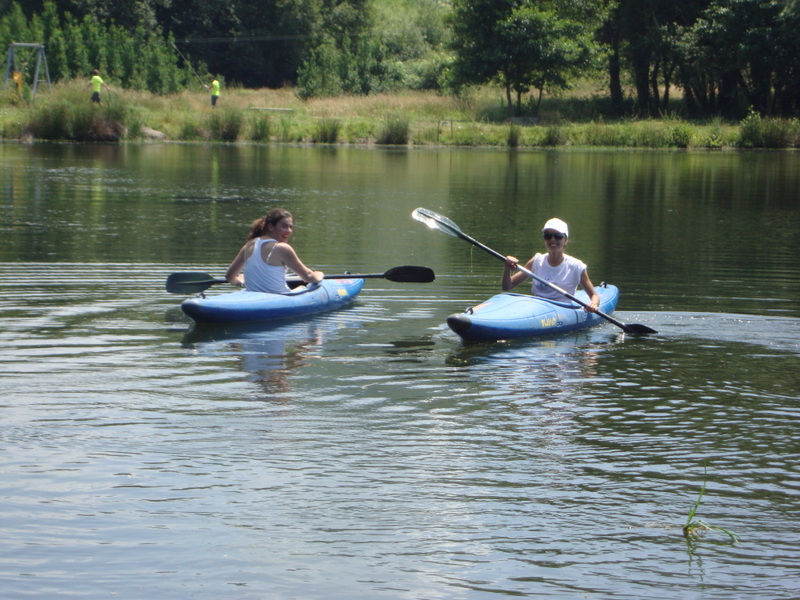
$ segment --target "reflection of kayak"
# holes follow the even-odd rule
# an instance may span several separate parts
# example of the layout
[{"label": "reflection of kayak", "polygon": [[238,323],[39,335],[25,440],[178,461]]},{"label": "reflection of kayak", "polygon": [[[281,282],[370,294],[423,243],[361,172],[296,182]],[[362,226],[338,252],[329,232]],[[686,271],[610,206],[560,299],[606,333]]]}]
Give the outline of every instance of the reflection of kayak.
[{"label": "reflection of kayak", "polygon": [[321,283],[308,285],[307,287],[284,294],[275,294],[249,291],[245,290],[205,297],[203,295],[183,301],[181,307],[185,314],[197,322],[208,323],[227,323],[261,321],[290,318],[337,309],[348,304],[354,300],[364,284],[364,279],[324,279]]},{"label": "reflection of kayak", "polygon": [[[589,327],[604,321],[602,317],[592,313],[587,313],[578,304],[570,302],[563,303],[533,296],[513,293],[501,293],[478,305],[468,309],[463,313],[450,315],[447,319],[448,326],[466,341],[490,341],[555,334]],[[600,298],[600,311],[609,314],[613,312],[618,302],[619,291],[616,286],[605,284],[594,287]],[[579,291],[574,296],[587,303],[590,301],[585,292]]]}]

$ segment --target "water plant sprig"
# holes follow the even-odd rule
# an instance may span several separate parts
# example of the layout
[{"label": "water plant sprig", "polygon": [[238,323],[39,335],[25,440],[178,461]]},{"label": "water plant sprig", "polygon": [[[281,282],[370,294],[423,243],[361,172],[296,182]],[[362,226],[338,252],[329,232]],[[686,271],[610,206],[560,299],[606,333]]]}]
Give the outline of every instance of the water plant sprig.
[{"label": "water plant sprig", "polygon": [[740,538],[734,533],[724,528],[713,525],[700,518],[695,518],[706,489],[706,482],[705,478],[698,497],[689,512],[686,523],[683,527],[683,534],[687,541],[695,540],[700,538],[710,531],[719,531],[729,536],[734,543],[740,542]]}]

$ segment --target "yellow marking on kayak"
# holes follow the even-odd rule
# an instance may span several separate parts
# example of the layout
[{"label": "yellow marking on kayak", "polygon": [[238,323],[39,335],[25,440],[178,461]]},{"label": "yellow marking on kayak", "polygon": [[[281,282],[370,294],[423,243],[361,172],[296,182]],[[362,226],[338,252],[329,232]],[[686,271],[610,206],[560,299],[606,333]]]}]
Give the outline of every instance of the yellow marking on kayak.
[{"label": "yellow marking on kayak", "polygon": [[542,327],[551,327],[557,325],[558,321],[557,317],[555,316],[554,316],[550,318],[544,318],[540,319],[540,323]]},{"label": "yellow marking on kayak", "polygon": [[343,288],[339,288],[338,290],[338,294],[341,296],[348,296],[348,294],[347,290]]},{"label": "yellow marking on kayak", "polygon": [[473,307],[472,308],[473,312],[478,310],[486,306],[489,303],[482,303]]}]

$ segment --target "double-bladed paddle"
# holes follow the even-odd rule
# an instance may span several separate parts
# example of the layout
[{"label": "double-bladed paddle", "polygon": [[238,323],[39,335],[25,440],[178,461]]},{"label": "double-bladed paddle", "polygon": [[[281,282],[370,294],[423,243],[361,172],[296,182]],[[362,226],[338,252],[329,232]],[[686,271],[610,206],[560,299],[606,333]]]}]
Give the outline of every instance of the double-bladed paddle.
[{"label": "double-bladed paddle", "polygon": [[[427,283],[435,280],[435,274],[431,268],[419,266],[399,266],[391,268],[384,273],[378,274],[355,274],[325,275],[323,279],[357,279],[380,278],[395,282],[408,283]],[[181,294],[188,294],[199,293],[216,284],[228,283],[225,279],[217,279],[206,273],[192,272],[180,272],[170,274],[166,281],[166,292]],[[302,280],[296,277],[287,278],[287,283],[302,283]]]},{"label": "double-bladed paddle", "polygon": [[[417,208],[411,213],[414,219],[423,223],[432,229],[438,230],[449,235],[460,238],[470,243],[501,260],[505,261],[506,257],[498,252],[479,242],[465,233],[450,219],[431,210],[423,208]],[[653,329],[641,324],[626,324],[600,311],[596,311],[598,315],[620,328],[627,333],[638,334],[658,333]],[[518,264],[517,269],[580,305],[587,308],[588,304],[554,284],[536,275]]]}]

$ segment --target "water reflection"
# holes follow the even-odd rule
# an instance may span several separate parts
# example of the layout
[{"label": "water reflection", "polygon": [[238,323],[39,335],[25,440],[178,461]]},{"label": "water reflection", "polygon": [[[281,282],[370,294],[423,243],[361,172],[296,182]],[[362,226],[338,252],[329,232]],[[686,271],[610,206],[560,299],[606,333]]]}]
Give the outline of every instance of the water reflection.
[{"label": "water reflection", "polygon": [[249,380],[259,384],[264,394],[263,399],[280,403],[289,402],[291,390],[290,377],[292,372],[308,365],[311,358],[321,358],[319,350],[323,342],[322,330],[317,330],[312,336],[304,339],[294,339],[290,342],[285,339],[244,339],[230,344],[231,351],[239,355],[237,367],[250,374]]},{"label": "water reflection", "polygon": [[462,344],[447,359],[447,365],[468,367],[485,381],[497,381],[503,390],[518,387],[522,389],[540,388],[549,383],[555,385],[554,389],[561,388],[573,381],[594,378],[598,355],[610,344],[622,343],[625,339],[624,333],[609,329],[601,332],[597,330],[568,333],[554,337],[475,344]]},{"label": "water reflection", "polygon": [[257,385],[260,391],[252,398],[280,404],[290,402],[292,398],[292,377],[315,360],[321,359],[325,341],[334,336],[337,329],[342,326],[340,319],[323,317],[299,322],[283,322],[262,324],[216,325],[193,325],[183,338],[182,345],[206,357],[218,356],[231,358],[237,369],[246,374],[246,380]]},{"label": "water reflection", "polygon": [[[797,553],[800,318],[796,220],[800,154],[602,152],[530,153],[413,151],[389,155],[380,150],[340,149],[324,156],[312,149],[154,145],[118,147],[0,145],[3,202],[0,283],[2,502],[0,540],[9,558],[0,571],[6,597],[109,594],[144,597],[251,598],[300,596],[307,598],[597,597],[726,600],[739,597],[796,598],[800,584]],[[379,265],[426,263],[442,276],[424,287],[375,280],[346,312],[248,331],[192,329],[162,282],[171,271],[218,271],[240,244],[242,216],[261,210],[266,199],[287,202],[304,217],[299,250],[314,264],[371,272]],[[420,204],[438,210],[510,251],[531,245],[531,224],[555,213],[576,224],[575,248],[598,276],[622,287],[620,321],[646,323],[661,333],[637,341],[608,324],[558,339],[464,347],[444,324],[445,317],[497,292],[497,264],[449,238],[422,232],[408,215]],[[709,484],[699,515],[742,536],[741,546],[715,535],[697,542],[689,569],[681,528],[704,480]],[[753,232],[771,232],[773,244],[757,244]]]}]

